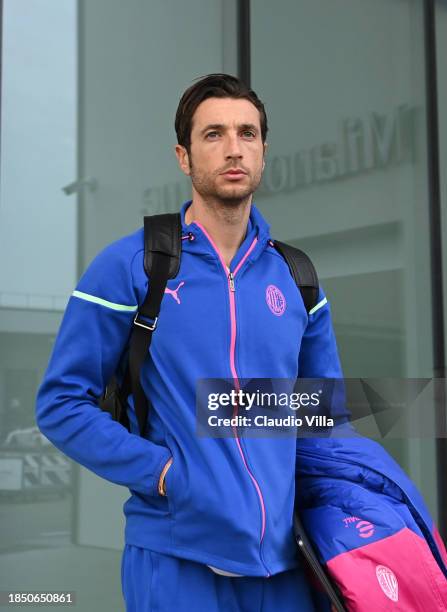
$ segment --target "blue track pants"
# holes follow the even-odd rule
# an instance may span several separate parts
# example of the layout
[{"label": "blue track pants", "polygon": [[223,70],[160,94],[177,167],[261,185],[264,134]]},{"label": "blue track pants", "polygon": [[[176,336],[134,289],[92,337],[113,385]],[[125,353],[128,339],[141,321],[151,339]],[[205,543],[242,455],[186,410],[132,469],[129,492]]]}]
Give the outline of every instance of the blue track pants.
[{"label": "blue track pants", "polygon": [[307,579],[302,569],[298,568],[276,574],[268,578],[258,577],[229,577],[216,574],[204,564],[159,553],[132,545],[126,544],[122,555],[121,572],[122,588],[126,612],[314,612],[315,608],[312,601],[312,596]]}]

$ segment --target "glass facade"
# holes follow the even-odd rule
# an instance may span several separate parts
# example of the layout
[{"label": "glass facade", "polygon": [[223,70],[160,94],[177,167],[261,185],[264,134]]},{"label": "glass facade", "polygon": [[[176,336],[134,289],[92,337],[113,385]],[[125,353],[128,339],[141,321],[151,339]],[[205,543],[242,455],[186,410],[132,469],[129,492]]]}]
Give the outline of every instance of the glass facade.
[{"label": "glass facade", "polygon": [[[315,262],[332,308],[335,328],[345,376],[371,378],[432,377],[431,303],[425,107],[423,13],[420,1],[343,2],[343,12],[337,2],[289,1],[285,11],[272,13],[268,2],[257,2],[252,17],[252,83],[255,90],[262,93],[268,108],[271,131],[262,191],[255,195],[263,213],[271,220],[275,235],[307,251]],[[436,489],[423,475],[434,470],[435,446],[431,441],[394,439],[383,444],[409,471],[436,510]],[[265,45],[266,38],[281,41],[281,46]]]},{"label": "glass facade", "polygon": [[[180,96],[193,79],[212,72],[237,73],[244,58],[238,57],[238,1],[158,0],[119,2],[115,0],[3,0],[1,111],[0,300],[0,514],[3,526],[0,548],[0,589],[40,590],[44,588],[76,590],[79,610],[121,610],[120,561],[123,539],[122,506],[128,496],[127,489],[110,484],[72,462],[44,442],[34,423],[34,401],[69,294],[86,266],[103,246],[141,226],[143,214],[177,211],[190,194],[189,180],[179,171],[174,152],[174,115]],[[272,226],[272,236],[303,248],[314,261],[331,306],[345,377],[433,377],[432,278],[431,274],[424,26],[423,0],[344,0],[339,3],[283,0],[280,12],[265,0],[255,0],[250,9],[251,85],[265,103],[269,122],[267,161],[263,181],[253,200]],[[420,487],[433,515],[437,518],[436,445],[432,440],[414,438],[383,443]],[[447,1],[436,1],[442,232],[446,238],[447,165],[446,80]],[[447,288],[447,262],[443,252],[443,290]]]}]

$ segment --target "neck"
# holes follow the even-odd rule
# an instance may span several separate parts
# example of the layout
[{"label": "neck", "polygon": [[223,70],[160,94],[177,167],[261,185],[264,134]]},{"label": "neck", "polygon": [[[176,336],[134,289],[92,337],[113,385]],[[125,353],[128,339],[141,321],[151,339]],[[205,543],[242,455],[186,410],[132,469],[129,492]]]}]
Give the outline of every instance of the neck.
[{"label": "neck", "polygon": [[239,247],[242,243],[246,235],[248,221],[250,214],[252,196],[251,195],[243,201],[230,203],[224,203],[214,200],[204,200],[203,198],[194,196],[192,202],[186,211],[185,216],[185,223],[189,224],[195,221],[202,225],[213,240],[220,252],[226,265],[229,267],[232,260]]}]

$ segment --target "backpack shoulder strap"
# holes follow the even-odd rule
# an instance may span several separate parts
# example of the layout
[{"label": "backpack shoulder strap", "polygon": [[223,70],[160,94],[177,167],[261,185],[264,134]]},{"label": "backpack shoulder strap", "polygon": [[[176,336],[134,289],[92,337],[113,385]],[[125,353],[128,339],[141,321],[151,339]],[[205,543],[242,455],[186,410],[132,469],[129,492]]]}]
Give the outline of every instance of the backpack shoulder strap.
[{"label": "backpack shoulder strap", "polygon": [[273,245],[286,261],[289,267],[291,273],[301,293],[306,310],[309,313],[312,308],[317,304],[319,292],[319,283],[316,270],[309,256],[301,250],[286,243],[278,241],[273,241]]},{"label": "backpack shoulder strap", "polygon": [[123,394],[126,398],[129,392],[133,392],[136,417],[139,425],[140,435],[144,437],[146,428],[150,404],[143,390],[140,379],[141,366],[148,352],[153,333],[156,328],[161,303],[168,280],[175,277],[179,272],[181,253],[181,220],[180,213],[144,216],[144,242],[145,246],[144,261],[145,271],[149,279],[148,290],[144,301],[136,315],[130,340],[129,357],[129,363],[123,386]]},{"label": "backpack shoulder strap", "polygon": [[181,249],[181,218],[180,213],[169,213],[149,216],[144,216],[144,236],[145,250],[144,265],[146,273],[151,280],[156,272],[156,262],[160,261],[163,257],[167,258],[169,263],[167,279],[175,278],[178,273],[180,265]]}]

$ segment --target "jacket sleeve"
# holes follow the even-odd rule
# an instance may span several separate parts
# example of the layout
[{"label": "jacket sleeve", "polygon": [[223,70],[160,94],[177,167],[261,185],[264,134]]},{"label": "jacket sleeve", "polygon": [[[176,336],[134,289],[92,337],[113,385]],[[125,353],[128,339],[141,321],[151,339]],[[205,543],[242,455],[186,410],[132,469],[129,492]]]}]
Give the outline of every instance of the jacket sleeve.
[{"label": "jacket sleeve", "polygon": [[132,269],[136,261],[142,264],[142,252],[126,254],[124,238],[104,248],[91,263],[81,278],[67,305],[55,342],[45,375],[38,390],[36,401],[36,423],[43,434],[64,454],[105,479],[147,495],[158,495],[157,485],[161,470],[171,455],[168,448],[131,433],[98,406],[97,401],[115,370],[129,339],[135,313],[141,300],[134,285]]},{"label": "jacket sleeve", "polygon": [[306,378],[342,378],[343,376],[335,337],[332,324],[330,306],[328,301],[321,286],[320,285],[318,300],[316,305],[309,313],[307,326],[301,342],[299,357],[299,377]]},{"label": "jacket sleeve", "polygon": [[318,384],[324,390],[321,400],[319,413],[333,419],[339,433],[342,427],[347,427],[346,434],[351,435],[353,431],[350,421],[352,416],[347,407],[345,385],[335,336],[332,323],[330,305],[321,286],[320,285],[317,303],[309,312],[307,326],[302,338],[298,361],[298,377],[306,379],[332,379]]}]

